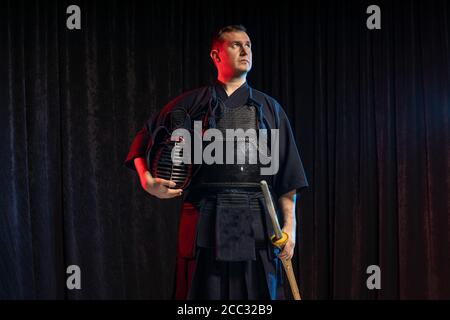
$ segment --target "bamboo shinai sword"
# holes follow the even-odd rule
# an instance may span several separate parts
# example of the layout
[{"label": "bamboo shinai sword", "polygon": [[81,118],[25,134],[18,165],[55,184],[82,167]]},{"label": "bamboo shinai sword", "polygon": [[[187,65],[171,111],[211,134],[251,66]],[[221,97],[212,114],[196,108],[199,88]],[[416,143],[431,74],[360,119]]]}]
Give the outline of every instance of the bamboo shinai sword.
[{"label": "bamboo shinai sword", "polygon": [[[267,182],[263,179],[260,183],[264,197],[266,206],[271,219],[274,231],[274,234],[271,238],[273,245],[281,249],[282,249],[288,240],[288,235],[281,230],[275,210]],[[301,300],[301,298],[298,287],[293,270],[292,265],[291,259],[283,260],[285,259],[279,259],[281,260],[289,282],[293,296],[295,300]]]}]

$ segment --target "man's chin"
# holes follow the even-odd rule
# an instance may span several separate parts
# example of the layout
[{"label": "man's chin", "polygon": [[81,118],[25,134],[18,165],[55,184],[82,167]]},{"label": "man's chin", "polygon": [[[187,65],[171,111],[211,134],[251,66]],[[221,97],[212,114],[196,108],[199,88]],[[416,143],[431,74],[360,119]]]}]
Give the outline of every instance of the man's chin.
[{"label": "man's chin", "polygon": [[237,68],[235,71],[235,75],[237,76],[241,76],[246,74],[251,70],[251,66],[250,68]]}]

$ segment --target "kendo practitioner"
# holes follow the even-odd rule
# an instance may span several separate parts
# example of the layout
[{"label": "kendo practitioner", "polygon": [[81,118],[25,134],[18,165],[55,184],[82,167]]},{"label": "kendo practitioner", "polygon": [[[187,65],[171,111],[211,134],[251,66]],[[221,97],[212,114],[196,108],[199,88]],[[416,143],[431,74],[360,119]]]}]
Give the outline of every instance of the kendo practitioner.
[{"label": "kendo practitioner", "polygon": [[[162,200],[183,196],[177,243],[176,282],[174,295],[176,299],[212,299],[216,300],[241,299],[283,299],[281,259],[290,259],[293,255],[296,237],[296,226],[295,207],[296,197],[308,184],[288,118],[279,103],[272,97],[249,86],[246,77],[252,66],[252,48],[250,39],[243,25],[233,25],[222,28],[212,39],[210,56],[218,72],[217,81],[211,85],[185,93],[170,102],[155,116],[150,117],[133,141],[124,164],[138,173],[141,185],[148,193]],[[177,187],[174,181],[153,177],[149,170],[146,157],[159,141],[154,131],[162,126],[170,132],[178,128],[192,129],[192,123],[197,120],[203,123],[203,130],[213,128],[225,133],[226,129],[278,129],[279,169],[274,175],[261,175],[260,164],[203,164],[195,166],[189,185],[185,190]],[[268,182],[282,229],[290,238],[281,250],[273,246],[270,240],[273,230],[265,205],[259,183],[263,179]],[[248,147],[235,152],[248,152]]]}]

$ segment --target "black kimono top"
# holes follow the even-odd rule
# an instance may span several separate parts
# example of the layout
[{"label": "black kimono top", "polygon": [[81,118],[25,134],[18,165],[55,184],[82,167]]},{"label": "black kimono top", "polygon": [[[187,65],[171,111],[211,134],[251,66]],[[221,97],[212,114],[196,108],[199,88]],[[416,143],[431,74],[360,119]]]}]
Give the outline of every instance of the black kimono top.
[{"label": "black kimono top", "polygon": [[226,107],[241,106],[249,103],[257,107],[259,120],[259,125],[260,129],[279,129],[279,169],[273,178],[273,192],[279,197],[286,193],[295,189],[299,193],[308,186],[307,180],[302,163],[293,134],[290,123],[285,112],[277,101],[265,93],[255,90],[245,83],[229,96],[219,82],[211,86],[204,87],[190,91],[179,96],[170,102],[159,112],[149,118],[142,128],[136,135],[132,143],[124,163],[129,168],[135,171],[134,159],[139,157],[146,158],[147,152],[153,144],[152,135],[157,127],[164,124],[166,117],[174,107],[181,106],[187,108],[191,120],[201,120],[203,116],[210,106],[212,98],[217,98],[221,100]]}]

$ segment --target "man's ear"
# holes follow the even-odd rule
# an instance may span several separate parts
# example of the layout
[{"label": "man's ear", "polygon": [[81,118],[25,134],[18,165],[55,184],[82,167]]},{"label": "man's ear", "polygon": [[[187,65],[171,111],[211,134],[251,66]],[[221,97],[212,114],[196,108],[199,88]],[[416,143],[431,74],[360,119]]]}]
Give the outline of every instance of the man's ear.
[{"label": "man's ear", "polygon": [[217,49],[213,49],[212,51],[211,49],[210,56],[214,63],[216,63],[220,62],[220,60],[219,53]]}]

